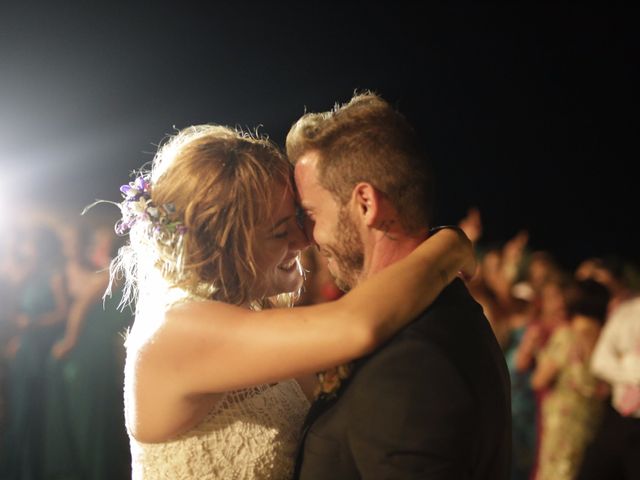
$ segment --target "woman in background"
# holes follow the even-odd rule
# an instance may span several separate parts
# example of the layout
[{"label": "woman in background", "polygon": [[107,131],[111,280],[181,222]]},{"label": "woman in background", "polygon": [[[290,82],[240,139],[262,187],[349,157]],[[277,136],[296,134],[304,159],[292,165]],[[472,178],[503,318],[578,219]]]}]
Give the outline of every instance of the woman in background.
[{"label": "woman in background", "polygon": [[77,283],[66,324],[64,335],[53,345],[47,367],[47,407],[45,435],[45,479],[90,480],[123,480],[130,477],[130,457],[124,421],[122,392],[124,359],[123,336],[130,322],[130,315],[117,309],[121,296],[120,290],[103,302],[102,297],[109,284],[109,263],[117,252],[113,229],[99,228],[91,236],[89,245],[80,243],[75,246],[78,251],[76,260],[85,267],[78,274],[82,281]]},{"label": "woman in background", "polygon": [[57,234],[50,228],[44,225],[36,225],[28,232],[20,249],[26,276],[20,293],[17,323],[17,334],[10,340],[8,348],[8,406],[6,458],[8,465],[9,478],[40,479],[43,461],[42,438],[46,401],[45,394],[45,365],[52,345],[61,336],[68,309],[68,301],[64,277],[62,248]]},{"label": "woman in background", "polygon": [[607,288],[592,280],[580,281],[568,291],[568,309],[570,321],[568,327],[557,329],[541,353],[531,381],[533,388],[537,390],[548,388],[548,393],[542,405],[542,433],[537,476],[537,480],[572,480],[578,472],[586,445],[591,440],[600,420],[607,388],[590,373],[590,359],[606,316],[609,294]]}]

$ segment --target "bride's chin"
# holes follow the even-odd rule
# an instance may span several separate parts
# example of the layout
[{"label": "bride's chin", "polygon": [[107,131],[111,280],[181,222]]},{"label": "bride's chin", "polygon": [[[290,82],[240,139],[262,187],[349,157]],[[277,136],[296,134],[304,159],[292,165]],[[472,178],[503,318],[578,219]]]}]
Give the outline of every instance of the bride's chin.
[{"label": "bride's chin", "polygon": [[282,283],[285,291],[282,293],[290,293],[294,292],[298,290],[302,287],[303,281],[303,276],[296,272],[289,275],[294,278],[288,278],[286,283]]},{"label": "bride's chin", "polygon": [[296,271],[285,275],[281,272],[267,290],[266,297],[297,292],[302,287],[304,278],[300,273]]}]

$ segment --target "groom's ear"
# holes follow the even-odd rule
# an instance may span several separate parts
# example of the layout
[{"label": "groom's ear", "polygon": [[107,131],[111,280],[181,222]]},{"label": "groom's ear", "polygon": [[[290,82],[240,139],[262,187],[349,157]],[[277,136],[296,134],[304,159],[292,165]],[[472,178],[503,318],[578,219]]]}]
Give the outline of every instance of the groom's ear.
[{"label": "groom's ear", "polygon": [[358,216],[367,227],[373,227],[378,223],[381,206],[381,193],[373,187],[370,183],[364,182],[360,182],[353,188],[352,199]]}]

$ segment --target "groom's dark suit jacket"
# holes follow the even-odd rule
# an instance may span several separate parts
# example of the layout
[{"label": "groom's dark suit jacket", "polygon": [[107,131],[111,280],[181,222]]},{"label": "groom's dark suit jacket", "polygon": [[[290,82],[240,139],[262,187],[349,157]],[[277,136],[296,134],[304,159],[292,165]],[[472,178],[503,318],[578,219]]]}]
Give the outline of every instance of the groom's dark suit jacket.
[{"label": "groom's dark suit jacket", "polygon": [[301,447],[296,464],[296,477],[303,480],[328,479],[472,479],[501,480],[510,478],[511,441],[510,384],[504,357],[481,307],[473,300],[461,280],[455,280],[438,298],[429,309],[375,353],[358,361],[354,372],[341,388],[336,400],[314,402],[305,423]]}]

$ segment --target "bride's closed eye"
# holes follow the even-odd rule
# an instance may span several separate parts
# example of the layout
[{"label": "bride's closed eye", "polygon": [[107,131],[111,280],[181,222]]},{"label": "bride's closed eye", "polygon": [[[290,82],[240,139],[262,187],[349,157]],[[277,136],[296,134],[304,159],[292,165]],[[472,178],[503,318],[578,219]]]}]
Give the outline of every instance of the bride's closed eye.
[{"label": "bride's closed eye", "polygon": [[286,238],[288,236],[289,232],[288,228],[284,229],[284,230],[276,232],[273,234],[273,238],[280,239]]}]

